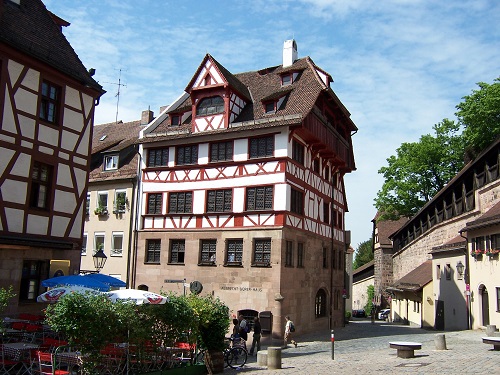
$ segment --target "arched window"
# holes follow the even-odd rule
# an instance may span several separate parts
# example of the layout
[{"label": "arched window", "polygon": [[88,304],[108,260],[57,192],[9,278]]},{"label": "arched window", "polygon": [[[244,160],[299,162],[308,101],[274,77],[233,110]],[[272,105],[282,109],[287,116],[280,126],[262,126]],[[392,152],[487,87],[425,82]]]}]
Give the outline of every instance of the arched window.
[{"label": "arched window", "polygon": [[213,96],[215,97],[210,97],[202,99],[198,104],[196,112],[196,116],[204,116],[224,112],[224,99],[220,96]]},{"label": "arched window", "polygon": [[321,289],[317,292],[315,300],[315,317],[322,317],[326,316],[326,300],[327,302],[326,292],[323,290],[325,289]]}]

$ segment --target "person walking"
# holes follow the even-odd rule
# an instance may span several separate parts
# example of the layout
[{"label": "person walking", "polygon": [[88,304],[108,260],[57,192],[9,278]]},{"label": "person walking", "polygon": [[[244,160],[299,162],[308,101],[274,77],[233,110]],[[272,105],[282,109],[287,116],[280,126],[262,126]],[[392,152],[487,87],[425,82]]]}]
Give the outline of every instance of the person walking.
[{"label": "person walking", "polygon": [[234,318],[233,321],[233,326],[232,337],[235,338],[239,338],[239,332],[240,328],[239,327],[239,323],[238,319]]},{"label": "person walking", "polygon": [[248,324],[243,315],[240,315],[239,318],[239,334],[242,339],[245,340],[245,343],[248,339]]},{"label": "person walking", "polygon": [[297,347],[297,343],[292,337],[292,333],[295,332],[295,327],[289,316],[285,316],[286,322],[285,326],[284,345],[286,349],[288,342],[289,338],[290,339],[292,344],[296,347]]},{"label": "person walking", "polygon": [[250,355],[253,355],[254,351],[255,347],[257,352],[261,350],[260,342],[261,336],[261,326],[260,321],[258,317],[255,317],[254,320],[253,331],[254,331],[251,349],[250,350]]}]

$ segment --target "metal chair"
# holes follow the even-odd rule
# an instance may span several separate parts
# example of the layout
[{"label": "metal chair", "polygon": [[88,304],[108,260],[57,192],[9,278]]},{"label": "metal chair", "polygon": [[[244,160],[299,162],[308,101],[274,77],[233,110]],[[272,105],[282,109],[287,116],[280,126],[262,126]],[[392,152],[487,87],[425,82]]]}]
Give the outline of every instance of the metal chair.
[{"label": "metal chair", "polygon": [[54,353],[40,352],[39,350],[38,355],[38,359],[39,365],[40,375],[68,375],[71,373],[68,371],[55,368]]},{"label": "metal chair", "polygon": [[11,370],[13,370],[18,364],[18,362],[5,357],[4,351],[3,344],[0,344],[0,373],[3,374],[9,374]]}]

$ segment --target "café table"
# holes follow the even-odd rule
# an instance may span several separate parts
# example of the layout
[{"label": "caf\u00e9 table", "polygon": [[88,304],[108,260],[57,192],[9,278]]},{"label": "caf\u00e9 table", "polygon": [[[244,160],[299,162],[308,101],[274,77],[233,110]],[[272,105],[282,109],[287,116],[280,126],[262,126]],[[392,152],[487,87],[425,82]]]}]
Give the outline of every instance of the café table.
[{"label": "caf\u00e9 table", "polygon": [[19,362],[20,368],[17,374],[22,375],[27,374],[31,374],[31,370],[33,366],[34,362],[34,357],[31,355],[33,351],[39,349],[39,345],[31,343],[21,342],[12,342],[8,343],[3,344],[4,355],[8,358],[14,361]]},{"label": "caf\u00e9 table", "polygon": [[29,356],[30,351],[34,349],[38,349],[39,345],[33,343],[19,342],[11,342],[3,344],[4,351],[5,355],[13,360],[18,361],[25,357]]}]

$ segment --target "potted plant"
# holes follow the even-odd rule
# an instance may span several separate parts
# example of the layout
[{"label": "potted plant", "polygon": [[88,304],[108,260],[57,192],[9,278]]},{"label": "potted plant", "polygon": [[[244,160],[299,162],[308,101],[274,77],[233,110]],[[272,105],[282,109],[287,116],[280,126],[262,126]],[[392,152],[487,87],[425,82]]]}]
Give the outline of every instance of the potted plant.
[{"label": "potted plant", "polygon": [[125,194],[118,194],[114,203],[114,213],[124,213],[128,204],[128,201]]},{"label": "potted plant", "polygon": [[107,207],[100,204],[96,207],[94,211],[94,214],[98,216],[107,215],[108,213]]}]

